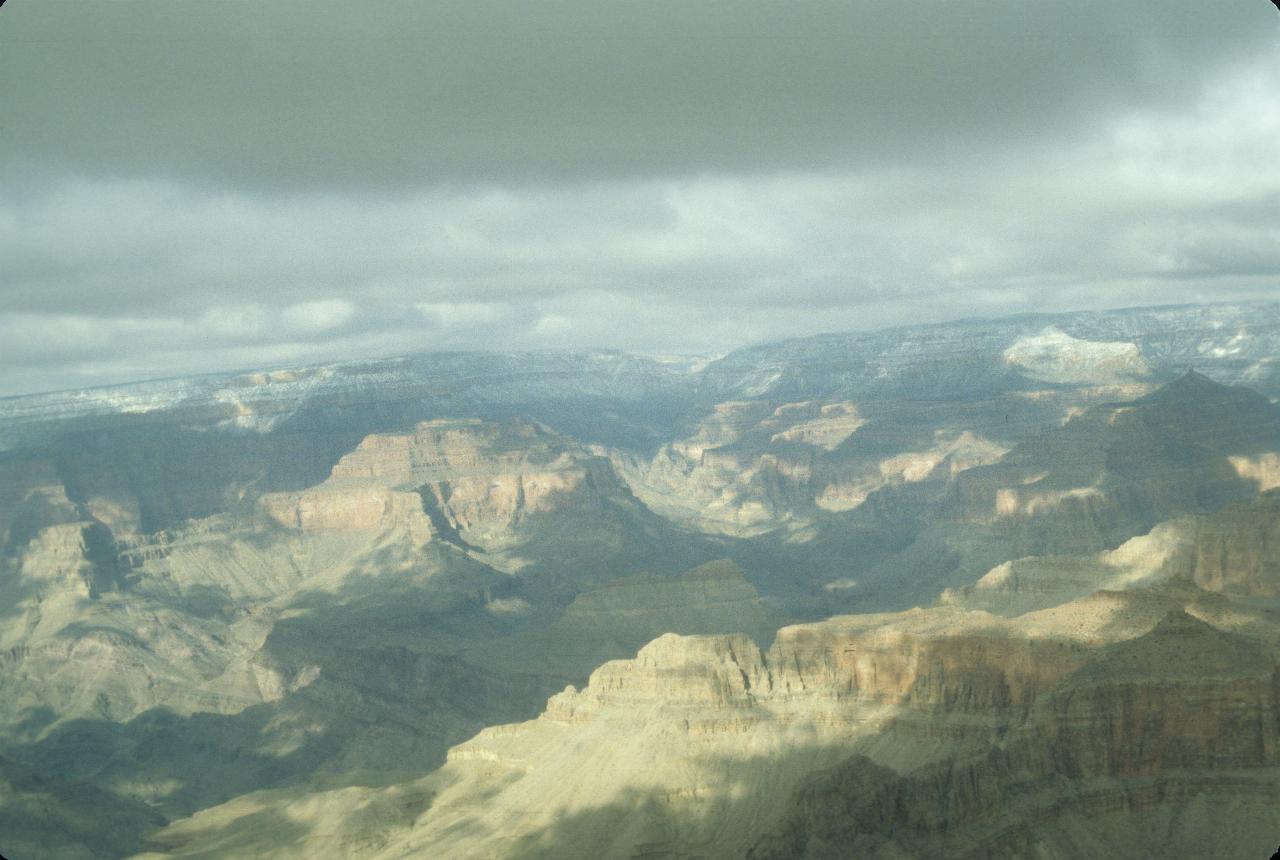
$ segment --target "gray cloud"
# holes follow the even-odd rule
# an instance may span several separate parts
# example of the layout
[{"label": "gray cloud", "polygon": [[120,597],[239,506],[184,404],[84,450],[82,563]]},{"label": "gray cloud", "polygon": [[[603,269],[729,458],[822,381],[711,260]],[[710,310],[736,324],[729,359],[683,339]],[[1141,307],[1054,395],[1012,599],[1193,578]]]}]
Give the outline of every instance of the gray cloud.
[{"label": "gray cloud", "polygon": [[183,373],[433,349],[587,347],[713,352],[763,338],[971,315],[1274,295],[1280,274],[1279,53],[1267,4],[1174,2],[980,3],[549,2],[545,3],[302,3],[10,0],[0,21],[0,394]]},{"label": "gray cloud", "polygon": [[223,0],[216,2],[14,0],[0,29],[0,96],[6,106],[0,160],[10,171],[40,169],[129,176],[195,177],[254,188],[362,188],[483,179],[641,176],[833,167],[962,153],[980,159],[1043,134],[1068,135],[1128,108],[1180,98],[1207,74],[1274,40],[1266,8],[1238,2],[1097,0],[1057,3],[1005,0],[885,2],[729,0],[550,0],[530,4],[507,0],[376,0],[356,6],[336,0]]}]

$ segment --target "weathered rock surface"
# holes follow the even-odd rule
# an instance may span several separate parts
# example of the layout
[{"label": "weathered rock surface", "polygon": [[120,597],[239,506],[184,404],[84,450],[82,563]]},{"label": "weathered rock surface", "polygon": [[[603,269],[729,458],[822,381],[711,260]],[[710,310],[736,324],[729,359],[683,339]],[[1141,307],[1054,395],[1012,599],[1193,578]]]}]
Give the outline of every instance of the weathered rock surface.
[{"label": "weathered rock surface", "polygon": [[[834,858],[856,853],[900,858],[957,857],[1085,856],[1090,849],[1115,857],[1222,857],[1266,855],[1280,814],[1268,799],[1280,784],[1277,744],[1279,678],[1274,652],[1174,609],[1147,634],[1105,648],[1039,702],[1027,719],[985,755],[956,758],[906,774],[895,773],[859,756],[816,778],[796,792],[787,821],[752,847],[752,858]],[[1206,820],[1206,806],[1228,820]],[[1182,828],[1169,827],[1169,819],[1190,818]]]},{"label": "weathered rock surface", "polygon": [[548,577],[567,577],[605,559],[624,555],[627,547],[663,531],[667,526],[638,503],[605,458],[532,422],[496,424],[481,421],[449,419],[418,423],[411,433],[370,435],[335,464],[327,480],[301,492],[264,494],[258,505],[271,520],[286,527],[304,530],[391,530],[418,544],[434,540],[454,546],[508,572],[516,574],[550,554],[556,562]]}]

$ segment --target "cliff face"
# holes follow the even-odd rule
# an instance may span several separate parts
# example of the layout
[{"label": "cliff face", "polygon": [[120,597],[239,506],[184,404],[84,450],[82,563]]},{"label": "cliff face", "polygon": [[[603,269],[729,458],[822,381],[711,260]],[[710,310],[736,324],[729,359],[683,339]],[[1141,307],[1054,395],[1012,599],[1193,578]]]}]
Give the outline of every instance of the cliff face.
[{"label": "cliff face", "polygon": [[[261,493],[249,486],[221,512],[150,529],[135,511],[187,505],[192,496],[166,500],[165,483],[134,484],[135,516],[108,503],[111,468],[77,484],[85,473],[52,458],[0,458],[0,661],[6,694],[0,702],[0,748],[21,766],[57,775],[54,795],[63,798],[77,779],[176,817],[240,793],[319,773],[392,768],[422,772],[441,763],[446,749],[488,723],[533,715],[551,692],[599,663],[601,649],[630,654],[675,614],[683,630],[726,629],[759,608],[758,596],[738,571],[719,582],[698,574],[670,589],[654,574],[623,589],[654,611],[648,620],[602,597],[561,628],[578,630],[577,647],[548,660],[548,631],[577,591],[640,572],[661,544],[667,565],[679,565],[680,546],[614,476],[606,459],[536,424],[458,420],[421,423],[406,433],[373,434],[336,460],[328,478],[304,489]],[[203,498],[221,484],[212,480],[194,490]]]},{"label": "cliff face", "polygon": [[292,494],[270,494],[260,500],[261,508],[271,520],[286,527],[306,531],[388,531],[402,528],[419,544],[431,539],[432,531],[431,524],[423,509],[421,498],[415,493],[394,491],[383,487],[356,486],[343,489],[324,487]]},{"label": "cliff face", "polygon": [[[1266,856],[1280,815],[1267,799],[1280,783],[1276,742],[1280,726],[1280,679],[1274,655],[1256,641],[1226,633],[1175,609],[1144,636],[1104,648],[1043,698],[1023,722],[984,755],[956,758],[900,775],[858,756],[812,780],[794,795],[786,821],[752,847],[751,858],[833,858],[859,854],[900,858],[957,857],[1084,856],[1091,846],[1113,857],[1199,857]],[[1172,816],[1193,816],[1208,805],[1230,821],[1198,821],[1199,832],[1156,825]]]},{"label": "cliff face", "polygon": [[[1249,500],[1270,485],[1264,466],[1280,451],[1280,409],[1254,391],[1223,386],[1197,374],[1187,374],[1162,388],[1057,389],[1010,392],[972,407],[931,400],[925,405],[891,402],[741,400],[721,402],[702,416],[684,439],[666,445],[648,460],[614,451],[613,463],[639,499],[652,510],[692,530],[750,540],[790,563],[788,573],[771,583],[780,593],[792,588],[828,611],[907,606],[929,600],[945,587],[967,586],[997,565],[1030,556],[1079,556],[1111,550],[1165,521]],[[1051,415],[1064,397],[1074,406],[1058,423]],[[817,432],[819,426],[844,435],[838,442]],[[1044,423],[1028,433],[1029,415]],[[833,559],[858,559],[842,569]]]},{"label": "cliff face", "polygon": [[[904,521],[917,523],[908,545],[863,572],[864,582],[882,592],[904,591],[903,602],[929,599],[898,584],[902,569],[912,569],[915,584],[931,583],[936,591],[969,585],[997,565],[1030,556],[1078,556],[1110,550],[1168,520],[1189,514],[1203,514],[1257,497],[1260,484],[1242,476],[1230,463],[1234,455],[1280,450],[1280,409],[1252,391],[1222,387],[1201,377],[1188,376],[1136,401],[1096,406],[1017,445],[997,463],[960,471],[939,501],[913,508],[906,499],[889,509]],[[1221,418],[1231,414],[1230,427]]]},{"label": "cliff face", "polygon": [[1171,565],[1174,575],[1190,576],[1201,588],[1235,595],[1257,597],[1280,597],[1280,495],[1270,493],[1257,504],[1233,507],[1220,514],[1199,519],[1192,524],[1186,552]]},{"label": "cliff face", "polygon": [[[410,784],[362,793],[362,808],[383,808],[396,796],[430,796],[414,815],[395,821],[348,814],[336,828],[308,828],[281,856],[308,857],[374,843],[368,856],[631,857],[635,855],[774,858],[872,856],[887,858],[1077,856],[1110,844],[1109,856],[1140,858],[1157,850],[1188,858],[1201,838],[1217,839],[1209,856],[1248,856],[1269,846],[1280,814],[1265,806],[1280,783],[1280,678],[1276,663],[1280,634],[1271,611],[1182,586],[1099,594],[1013,619],[948,607],[886,615],[852,616],[785,628],[766,651],[743,636],[661,636],[629,660],[610,661],[593,672],[587,686],[555,694],[537,720],[490,728],[451,750],[443,770]],[[215,832],[256,839],[248,807],[233,805],[182,823],[157,837],[174,855],[196,850]],[[336,793],[320,792],[267,799],[268,809],[336,810],[343,801]],[[1234,827],[1206,819],[1205,809],[1238,823]],[[1186,821],[1182,829],[1167,826],[1171,816]]]},{"label": "cliff face", "polygon": [[81,521],[43,527],[24,547],[16,559],[15,575],[21,578],[24,585],[40,594],[53,596],[72,595],[87,599],[98,597],[102,591],[118,585],[118,575],[114,565],[114,557],[100,551],[102,542],[110,539],[103,536],[101,527],[96,523]]}]

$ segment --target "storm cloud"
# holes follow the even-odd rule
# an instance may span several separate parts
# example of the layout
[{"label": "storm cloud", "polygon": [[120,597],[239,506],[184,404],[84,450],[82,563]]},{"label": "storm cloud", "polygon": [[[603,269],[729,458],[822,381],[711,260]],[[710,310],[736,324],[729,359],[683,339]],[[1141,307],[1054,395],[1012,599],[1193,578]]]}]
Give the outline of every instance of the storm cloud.
[{"label": "storm cloud", "polygon": [[918,2],[497,2],[188,2],[184,0],[10,0],[0,12],[0,394],[176,373],[433,349],[612,347],[640,350],[716,351],[763,338],[976,314],[1273,296],[1280,273],[1280,99],[1280,18],[1267,2]]}]

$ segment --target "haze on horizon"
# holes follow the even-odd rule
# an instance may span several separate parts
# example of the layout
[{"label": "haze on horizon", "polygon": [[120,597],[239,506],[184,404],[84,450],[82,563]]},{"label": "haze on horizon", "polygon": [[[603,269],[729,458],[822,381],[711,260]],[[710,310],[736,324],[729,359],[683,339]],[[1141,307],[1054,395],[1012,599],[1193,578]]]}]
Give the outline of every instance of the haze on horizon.
[{"label": "haze on horizon", "polygon": [[1093,0],[1071,4],[979,3],[704,2],[595,0],[337,3],[333,1],[11,0],[0,11],[0,396],[232,368],[449,349],[580,348],[709,353],[765,339],[967,316],[1273,297],[1280,279],[1280,18],[1268,2]]}]

